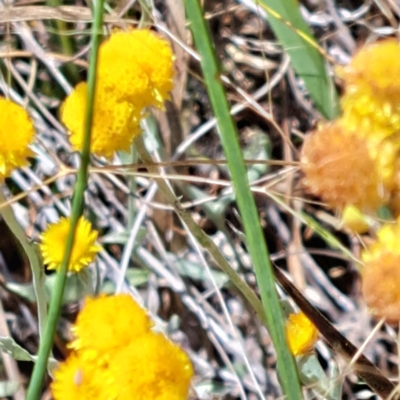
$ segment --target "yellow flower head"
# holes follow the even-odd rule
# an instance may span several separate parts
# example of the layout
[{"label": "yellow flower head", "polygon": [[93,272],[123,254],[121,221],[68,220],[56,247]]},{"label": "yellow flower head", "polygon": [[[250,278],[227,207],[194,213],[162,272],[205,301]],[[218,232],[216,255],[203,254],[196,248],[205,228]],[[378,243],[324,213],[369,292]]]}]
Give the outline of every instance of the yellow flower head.
[{"label": "yellow flower head", "polygon": [[303,312],[296,314],[290,314],[288,319],[286,323],[286,336],[290,351],[295,356],[303,355],[308,353],[312,351],[315,344],[318,339],[318,331],[312,323],[306,316]]},{"label": "yellow flower head", "polygon": [[362,252],[362,262],[368,262],[374,260],[378,260],[382,254],[387,252],[389,253],[396,254],[400,256],[400,218],[398,218],[395,223],[386,223],[378,230],[377,235],[377,240],[372,244],[368,248]]},{"label": "yellow flower head", "polygon": [[369,230],[372,223],[371,219],[365,215],[356,207],[352,205],[349,205],[344,208],[342,215],[341,222],[341,226],[346,228],[353,232],[358,233],[364,233]]},{"label": "yellow flower head", "polygon": [[76,350],[85,352],[89,358],[103,355],[106,353],[127,345],[136,337],[149,332],[152,324],[145,310],[141,307],[127,294],[121,294],[113,296],[102,296],[95,298],[87,298],[84,307],[78,315],[76,322],[73,328],[75,339],[69,346]]},{"label": "yellow flower head", "polygon": [[193,368],[187,354],[161,334],[151,332],[135,339],[126,348],[122,348],[115,352],[110,360],[109,367],[110,375],[113,382],[107,388],[110,399],[128,400],[132,399],[141,400],[186,400],[189,392],[190,381],[193,375]]},{"label": "yellow flower head", "polygon": [[[95,244],[98,235],[97,231],[92,230],[91,224],[83,217],[81,217],[76,228],[74,243],[70,259],[70,263],[68,267],[68,271],[73,272],[78,272],[92,262],[101,248]],[[59,222],[49,225],[47,229],[41,236],[41,241],[40,248],[44,261],[44,263],[48,265],[48,269],[56,269],[60,267],[64,254],[70,226],[70,218],[61,218]]]},{"label": "yellow flower head", "polygon": [[127,32],[123,31],[115,31],[107,41],[103,42],[99,51],[99,67],[98,72],[99,84],[110,90],[119,99],[128,101],[138,110],[152,105],[162,108],[164,100],[169,98],[169,93],[173,87],[173,63],[174,57],[169,43],[150,30],[146,29],[135,29]]},{"label": "yellow flower head", "polygon": [[[100,86],[97,87],[95,100],[91,140],[91,152],[99,156],[103,156],[107,158],[111,158],[115,152],[123,150],[128,151],[133,140],[140,133],[139,120],[139,112],[134,109],[131,104],[125,101],[117,100],[113,93],[105,90]],[[68,129],[70,136],[70,140],[75,150],[82,151],[83,144],[87,99],[87,85],[84,81],[76,86],[74,90],[65,100],[61,108],[61,120]]]},{"label": "yellow flower head", "polygon": [[106,400],[107,398],[104,393],[104,387],[108,385],[107,378],[107,371],[96,365],[89,363],[85,360],[77,353],[72,353],[65,362],[60,363],[58,368],[54,371],[54,379],[51,385],[51,388],[54,400]]},{"label": "yellow flower head", "polygon": [[312,194],[319,196],[331,207],[341,209],[348,205],[353,205],[364,211],[375,211],[379,206],[383,205],[388,201],[391,189],[394,184],[393,178],[394,174],[393,163],[389,166],[384,159],[377,159],[366,140],[359,136],[356,132],[349,131],[338,121],[333,123],[325,124],[315,132],[307,135],[303,145],[301,157],[302,169],[304,173],[304,183]]},{"label": "yellow flower head", "polygon": [[352,128],[360,127],[360,122],[367,131],[374,134],[378,133],[385,137],[400,129],[400,82],[398,78],[400,74],[400,46],[397,39],[387,39],[364,47],[356,54],[348,66],[339,69],[338,74],[343,78],[345,85],[345,93],[342,99],[343,117]]},{"label": "yellow flower head", "polygon": [[32,142],[34,135],[34,126],[27,113],[22,107],[15,103],[0,96],[0,181],[9,176],[14,169],[28,164],[27,158],[33,156],[32,152],[27,146]]}]

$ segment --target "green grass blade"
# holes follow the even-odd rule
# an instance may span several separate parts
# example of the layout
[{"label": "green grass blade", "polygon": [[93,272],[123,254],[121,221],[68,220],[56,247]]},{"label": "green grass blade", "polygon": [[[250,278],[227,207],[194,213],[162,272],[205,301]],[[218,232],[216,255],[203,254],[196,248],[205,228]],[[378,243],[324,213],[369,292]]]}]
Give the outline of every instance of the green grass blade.
[{"label": "green grass blade", "polygon": [[247,177],[247,172],[239,142],[236,128],[231,118],[225,92],[220,79],[220,73],[215,56],[209,30],[203,18],[203,13],[198,0],[185,0],[185,6],[194,40],[201,57],[201,64],[205,81],[210,99],[217,121],[222,143],[226,156],[231,174],[236,197],[241,214],[247,239],[247,243],[254,267],[266,316],[267,326],[278,356],[278,372],[285,397],[289,400],[302,398],[301,390],[294,360],[288,349],[285,336],[282,311],[280,307],[278,296],[275,287],[275,281],[268,253],[253,196],[250,189]]},{"label": "green grass blade", "polygon": [[317,108],[326,118],[331,119],[335,118],[339,113],[338,97],[332,80],[327,71],[325,59],[318,48],[318,46],[300,12],[297,0],[254,0],[258,5],[268,13],[268,20],[279,42],[290,56],[291,62],[297,74],[303,79],[308,90]]}]

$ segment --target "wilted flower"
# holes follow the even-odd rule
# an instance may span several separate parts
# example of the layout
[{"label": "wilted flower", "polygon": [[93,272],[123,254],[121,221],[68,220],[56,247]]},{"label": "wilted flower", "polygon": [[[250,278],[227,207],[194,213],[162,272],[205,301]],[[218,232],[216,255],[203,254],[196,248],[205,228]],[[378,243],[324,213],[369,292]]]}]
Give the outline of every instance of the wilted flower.
[{"label": "wilted flower", "polygon": [[364,132],[372,132],[375,137],[379,133],[382,139],[389,136],[400,129],[400,46],[397,39],[389,39],[366,45],[355,55],[348,66],[339,68],[338,75],[343,78],[345,85],[345,93],[342,99],[343,118],[351,129],[361,128]]},{"label": "wilted flower", "polygon": [[149,332],[152,324],[145,310],[136,303],[130,295],[123,294],[112,296],[102,296],[95,298],[86,298],[84,306],[77,318],[73,331],[75,338],[69,346],[74,349],[85,352],[87,355],[97,357],[113,351],[119,348],[127,345],[136,337]]},{"label": "wilted flower", "polygon": [[27,112],[19,105],[7,99],[0,97],[0,180],[2,180],[10,175],[13,170],[17,168],[28,164],[27,158],[33,156],[32,152],[28,147],[33,140],[34,134],[34,126]]},{"label": "wilted flower", "polygon": [[372,314],[392,322],[396,322],[400,321],[400,254],[386,251],[383,250],[379,256],[369,260],[364,264],[362,272],[362,291],[365,301],[369,308]]},{"label": "wilted flower", "polygon": [[[394,164],[389,164],[387,158],[380,158],[370,147],[367,141],[355,132],[349,131],[338,121],[333,123],[326,124],[321,127],[317,131],[307,135],[303,145],[301,157],[301,167],[304,173],[304,183],[312,194],[319,196],[330,206],[341,209],[348,205],[353,205],[364,211],[375,211],[378,207],[387,203],[394,184]],[[390,147],[383,152],[389,152]]]},{"label": "wilted flower", "polygon": [[169,43],[150,30],[146,29],[135,29],[127,31],[117,31],[111,34],[110,38],[101,44],[99,52],[99,66],[98,70],[99,84],[114,94],[118,99],[130,102],[136,109],[141,110],[145,107],[152,106],[163,107],[163,101],[169,98],[169,93],[173,87],[172,77],[174,73],[173,66],[174,57]]},{"label": "wilted flower", "polygon": [[[101,248],[95,243],[99,232],[92,230],[91,223],[81,216],[77,225],[68,271],[73,272],[78,272],[92,262]],[[48,265],[48,269],[58,269],[61,265],[64,255],[66,244],[71,222],[70,218],[61,218],[59,222],[49,225],[47,229],[41,236],[41,241],[40,248],[43,257],[44,263]]]},{"label": "wilted flower", "polygon": [[372,313],[380,317],[384,317],[391,321],[400,321],[400,218],[394,223],[386,223],[381,227],[377,233],[377,239],[361,253],[361,259],[364,264],[362,271],[362,291],[366,302]]},{"label": "wilted flower", "polygon": [[[115,152],[124,150],[128,151],[133,140],[141,132],[139,124],[140,111],[136,110],[128,101],[118,100],[112,92],[108,92],[98,85],[95,99],[91,139],[91,152],[99,156],[103,156],[107,158],[111,158]],[[61,108],[61,120],[67,128],[70,135],[70,140],[75,150],[82,151],[84,136],[84,126],[86,113],[87,99],[87,84],[83,82],[77,85],[74,90],[65,100]]]},{"label": "wilted flower", "polygon": [[306,316],[304,313],[301,312],[296,314],[290,314],[288,319],[286,323],[286,336],[290,351],[295,356],[303,355],[308,353],[312,351],[316,342],[318,339],[318,331],[312,323]]}]

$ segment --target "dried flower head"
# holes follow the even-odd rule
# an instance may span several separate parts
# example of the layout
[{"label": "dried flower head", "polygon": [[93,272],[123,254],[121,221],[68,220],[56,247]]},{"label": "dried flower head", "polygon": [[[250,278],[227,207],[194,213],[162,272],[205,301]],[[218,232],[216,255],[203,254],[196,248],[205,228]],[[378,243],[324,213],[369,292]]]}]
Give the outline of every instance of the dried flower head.
[{"label": "dried flower head", "polygon": [[379,132],[383,138],[400,129],[400,82],[398,78],[400,74],[400,46],[397,39],[389,39],[367,45],[360,50],[353,58],[348,66],[339,69],[338,74],[343,78],[345,85],[345,93],[342,99],[343,117],[354,130],[362,124],[362,128],[369,132]]},{"label": "dried flower head", "polygon": [[364,211],[373,211],[388,201],[394,174],[393,165],[389,166],[385,160],[378,161],[374,158],[367,141],[354,132],[349,131],[339,122],[324,125],[306,137],[302,150],[301,161],[301,167],[305,175],[304,183],[312,194],[319,196],[331,207],[340,209],[348,205],[353,205]]},{"label": "dried flower head", "polygon": [[173,63],[174,57],[169,43],[150,30],[146,29],[136,29],[128,31],[115,31],[108,40],[102,43],[99,52],[99,65],[98,74],[100,84],[113,93],[117,98],[128,101],[138,110],[152,105],[162,108],[164,100],[169,98],[169,93],[173,87]]},{"label": "dried flower head", "polygon": [[370,309],[371,313],[381,318],[385,318],[391,322],[400,322],[400,251],[392,252],[382,249],[382,252],[378,256],[376,247],[375,249],[374,258],[366,257],[369,260],[365,262],[362,272],[362,292],[366,303]]},{"label": "dried flower head", "polygon": [[152,324],[145,310],[136,303],[130,295],[123,294],[112,296],[100,296],[96,298],[86,298],[84,306],[78,316],[75,324],[73,328],[75,339],[69,346],[73,349],[84,352],[90,358],[105,354],[127,345],[136,337],[149,332]]},{"label": "dried flower head", "polygon": [[[133,140],[141,132],[139,124],[140,111],[137,111],[130,103],[117,99],[112,93],[105,90],[100,86],[97,87],[95,100],[91,140],[91,152],[99,156],[103,156],[107,158],[111,158],[115,152],[124,150],[128,151]],[[84,126],[86,114],[87,98],[87,83],[81,82],[76,86],[74,90],[65,100],[61,108],[61,120],[68,129],[70,136],[70,140],[75,150],[82,151],[84,136]]]},{"label": "dried flower head", "polygon": [[108,385],[107,378],[107,374],[105,370],[93,364],[86,361],[77,353],[71,353],[65,362],[60,363],[54,374],[54,379],[51,384],[51,388],[54,400],[106,400],[107,398],[104,393],[104,387]]},{"label": "dried flower head", "polygon": [[361,257],[364,264],[362,272],[362,290],[366,303],[369,307],[372,313],[380,317],[384,317],[391,321],[400,321],[400,218],[394,223],[386,223],[381,227],[377,233],[377,238],[367,249],[362,252]]},{"label": "dried flower head", "polygon": [[[101,248],[95,243],[98,235],[97,231],[92,230],[91,223],[81,216],[77,225],[74,242],[70,259],[70,263],[68,267],[68,271],[73,272],[78,272],[92,262]],[[61,218],[59,222],[49,225],[47,229],[41,236],[41,240],[40,249],[43,257],[44,263],[48,265],[48,269],[55,269],[59,268],[62,262],[64,254],[71,221],[70,218]]]},{"label": "dried flower head", "polygon": [[27,158],[33,156],[32,152],[28,147],[33,140],[34,134],[34,126],[27,112],[19,105],[7,99],[0,97],[0,141],[1,145],[0,152],[0,180],[2,180],[10,175],[13,170],[17,168],[28,164]]},{"label": "dried flower head", "polygon": [[296,314],[290,314],[288,319],[286,323],[286,336],[290,351],[295,356],[303,355],[308,353],[312,351],[315,344],[318,339],[318,331],[312,323],[306,316],[304,313],[301,312]]},{"label": "dried flower head", "polygon": [[161,334],[151,332],[135,339],[128,346],[117,351],[110,360],[110,374],[113,380],[113,384],[107,387],[109,398],[114,398],[122,400],[128,400],[134,398],[138,400],[186,400],[188,395],[190,382],[193,375],[193,368],[186,353]]}]

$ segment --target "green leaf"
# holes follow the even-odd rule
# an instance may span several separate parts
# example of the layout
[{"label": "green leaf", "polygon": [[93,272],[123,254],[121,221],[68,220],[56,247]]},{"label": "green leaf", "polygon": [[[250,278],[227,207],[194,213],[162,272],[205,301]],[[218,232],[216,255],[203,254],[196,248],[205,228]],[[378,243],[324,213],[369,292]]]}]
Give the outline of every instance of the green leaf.
[{"label": "green leaf", "polygon": [[[136,268],[129,268],[125,274],[125,278],[131,286],[138,287],[148,282],[150,271]],[[101,292],[107,294],[114,294],[116,289],[116,285],[109,280],[105,280],[101,288]]]},{"label": "green leaf", "polygon": [[301,382],[306,386],[311,388],[315,392],[322,396],[325,400],[337,400],[337,398],[332,396],[332,391],[337,385],[337,383],[327,377],[324,370],[319,362],[318,357],[314,354],[309,354],[298,358],[297,360],[299,369],[299,373]]},{"label": "green leaf", "polygon": [[[180,276],[186,276],[194,280],[201,281],[205,281],[212,285],[209,274],[202,265],[186,260],[178,260],[174,264]],[[222,272],[211,269],[210,273],[211,273],[218,287],[223,287],[230,279]]]},{"label": "green leaf", "polygon": [[13,381],[0,381],[0,398],[2,398],[12,396],[16,393],[19,388],[20,384],[20,383]]},{"label": "green leaf", "polygon": [[[26,350],[19,345],[10,337],[0,337],[0,350],[5,353],[10,355],[13,358],[18,361],[29,361],[36,362],[37,356],[32,355]],[[53,370],[59,363],[53,358],[49,358],[48,363],[49,370]]]},{"label": "green leaf", "polygon": [[[116,244],[125,245],[129,238],[130,234],[131,233],[126,230],[125,230],[121,232],[113,232],[109,234],[105,235],[101,238],[101,243],[104,244]],[[137,237],[136,243],[140,243],[142,239],[146,236],[147,232],[147,231],[144,227],[140,227]]]},{"label": "green leaf", "polygon": [[288,54],[295,70],[299,77],[303,79],[306,86],[318,110],[328,119],[333,119],[339,115],[339,106],[337,93],[335,89],[333,81],[328,73],[324,56],[320,53],[319,46],[313,37],[311,31],[301,15],[297,0],[254,0],[258,5],[268,13],[268,20],[274,32],[280,43]]},{"label": "green leaf", "polygon": [[[79,301],[86,296],[93,295],[93,285],[91,275],[88,270],[83,270],[76,274],[68,274],[66,281],[62,304],[64,305],[74,303]],[[7,288],[11,291],[33,303],[37,302],[33,284],[22,284],[10,282],[6,284]],[[46,288],[45,295],[47,301],[53,292],[56,280],[56,274],[49,275],[51,276],[46,276],[45,287]]]}]

